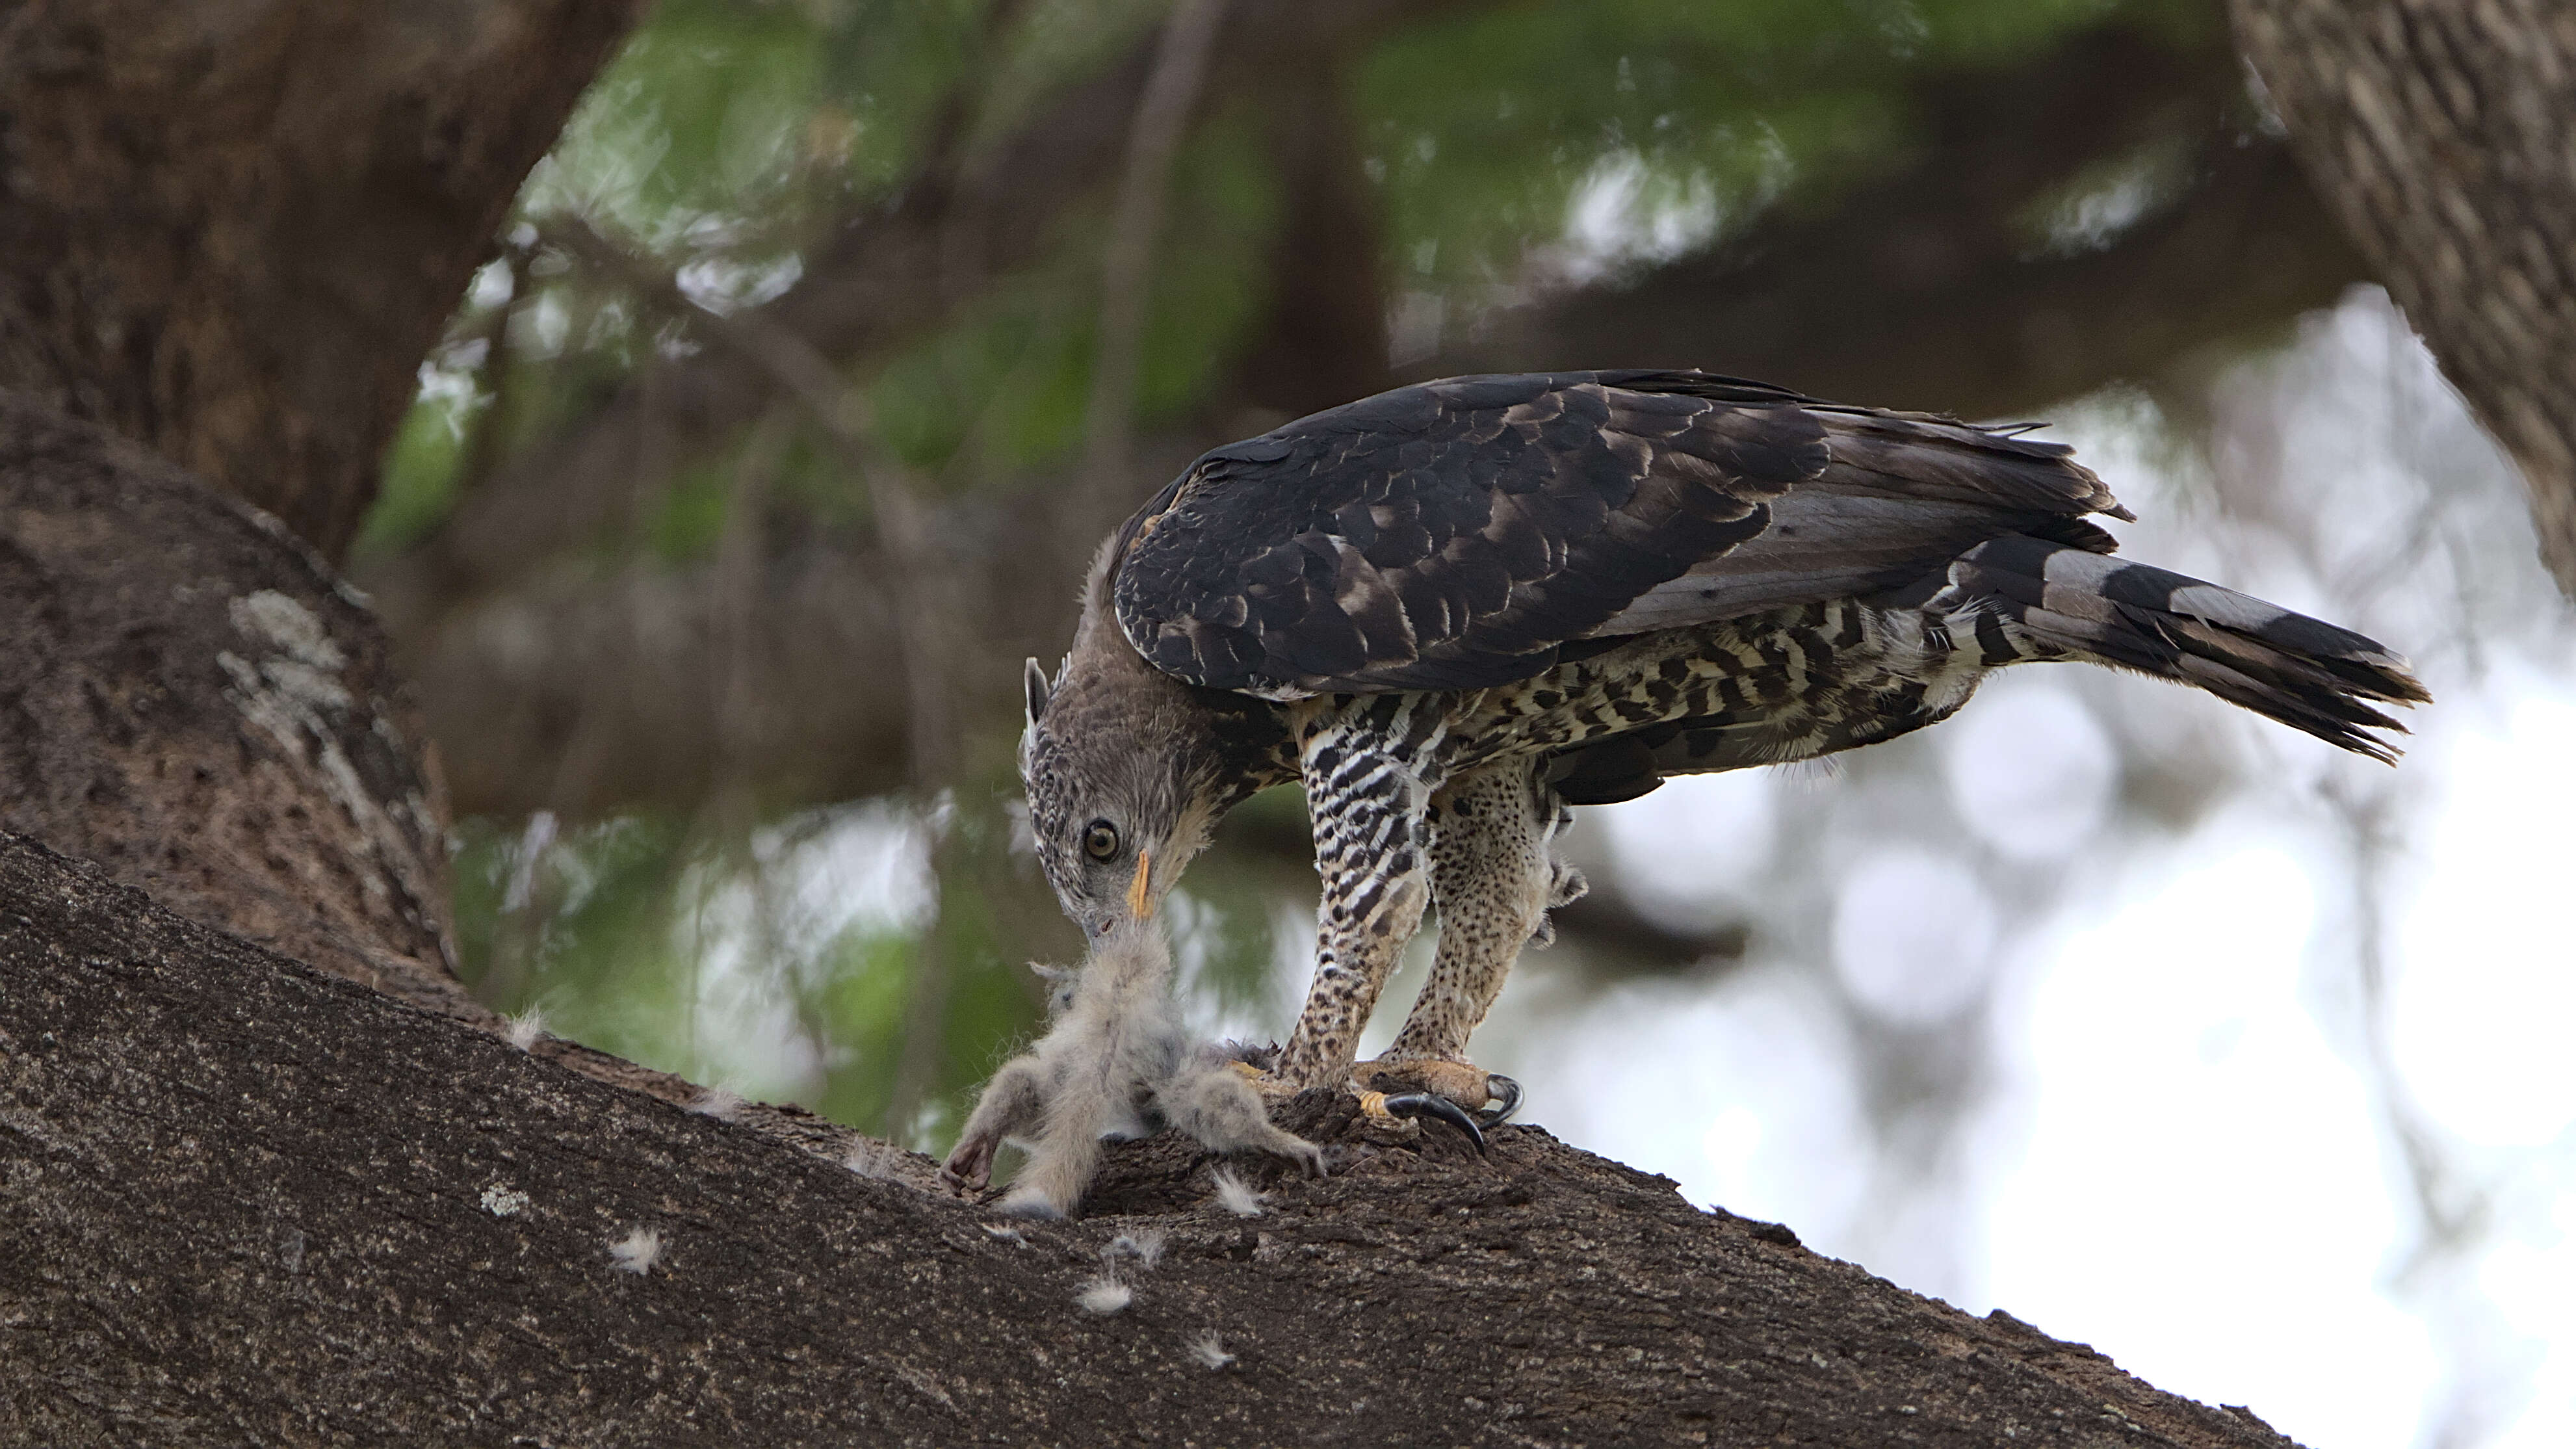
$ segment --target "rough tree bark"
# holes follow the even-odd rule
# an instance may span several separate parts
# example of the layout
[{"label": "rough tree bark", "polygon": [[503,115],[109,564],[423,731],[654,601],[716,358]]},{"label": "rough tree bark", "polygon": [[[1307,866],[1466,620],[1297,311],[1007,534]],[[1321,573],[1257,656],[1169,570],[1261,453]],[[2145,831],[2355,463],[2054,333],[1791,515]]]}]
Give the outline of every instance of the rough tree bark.
[{"label": "rough tree bark", "polygon": [[37,0],[0,15],[0,432],[0,779],[0,821],[98,861],[186,913],[426,1005],[474,1014],[453,976],[446,929],[445,804],[377,623],[321,557],[345,544],[373,496],[376,459],[409,396],[419,355],[436,336],[511,197],[634,10],[631,0],[527,0],[353,7],[265,0],[174,7],[126,0]]},{"label": "rough tree bark", "polygon": [[[489,1030],[500,1021],[456,980],[449,934],[446,807],[408,686],[395,673],[384,634],[358,594],[272,518],[211,490],[145,449],[22,397],[0,391],[0,827],[86,859],[173,910],[426,1009]],[[674,1102],[696,1097],[692,1083],[565,1042],[547,1041],[540,1051],[580,1071]],[[774,1108],[754,1108],[749,1123],[822,1152],[844,1150],[857,1134]]]},{"label": "rough tree bark", "polygon": [[94,861],[185,915],[436,1010],[470,1009],[449,958],[445,807],[434,773],[418,754],[424,736],[373,616],[325,564],[267,518],[202,486],[142,447],[3,391],[0,398],[0,826]]},{"label": "rough tree bark", "polygon": [[279,518],[326,557],[339,558],[373,499],[382,444],[412,397],[417,361],[437,336],[517,189],[606,53],[631,22],[639,0],[417,0],[348,6],[335,0],[29,0],[0,13],[0,388],[19,389],[133,439]]},{"label": "rough tree bark", "polygon": [[2294,147],[2315,184],[2482,421],[2519,463],[2528,487],[2542,554],[2564,591],[2576,597],[2576,10],[2543,0],[2230,0],[2238,36],[2288,127]]},{"label": "rough tree bark", "polygon": [[[1440,1133],[1378,1137],[1328,1093],[1292,1105],[1293,1126],[1339,1144],[1340,1169],[1320,1182],[1266,1180],[1268,1211],[1238,1219],[1213,1202],[1210,1167],[1169,1135],[1117,1149],[1087,1221],[993,1231],[990,1216],[927,1188],[927,1159],[882,1154],[857,1173],[717,1119],[616,1090],[178,918],[39,847],[0,837],[0,1232],[29,1249],[0,1256],[9,1371],[0,1375],[0,1439],[52,1445],[1276,1444],[1997,1444],[2273,1449],[2288,1443],[2248,1414],[2175,1399],[2000,1313],[1978,1320],[1801,1249],[1787,1229],[1693,1209],[1664,1181],[1564,1147],[1537,1128],[1501,1128],[1487,1160]],[[1086,1315],[1074,1294],[1113,1268],[1134,1294],[1122,1313]],[[621,1271],[609,1248],[639,1227],[661,1236],[648,1271]],[[1161,1233],[1159,1262],[1117,1255],[1112,1241]]]},{"label": "rough tree bark", "polygon": [[[343,543],[374,491],[374,469],[414,376],[520,182],[637,8],[632,0],[465,0],[358,7],[245,0],[194,6],[43,0],[0,15],[0,824],[89,859],[183,914],[468,1023],[497,1022],[455,979],[448,934],[447,809],[419,719],[376,618],[315,549]],[[675,1101],[695,1095],[693,1085],[564,1042],[547,1053],[591,1074]],[[827,1151],[855,1134],[763,1109],[755,1124]],[[171,460],[209,467],[220,492]]]}]

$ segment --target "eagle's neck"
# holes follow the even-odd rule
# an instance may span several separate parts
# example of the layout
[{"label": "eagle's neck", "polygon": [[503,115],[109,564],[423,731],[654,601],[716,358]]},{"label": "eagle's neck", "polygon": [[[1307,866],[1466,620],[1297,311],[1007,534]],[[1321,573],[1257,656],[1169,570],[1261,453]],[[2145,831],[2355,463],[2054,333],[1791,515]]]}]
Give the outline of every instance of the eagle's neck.
[{"label": "eagle's neck", "polygon": [[1051,728],[1080,730],[1088,740],[1118,739],[1167,771],[1184,819],[1211,830],[1217,818],[1261,789],[1295,778],[1295,759],[1285,719],[1278,707],[1252,696],[1189,685],[1153,667],[1136,652],[1116,623],[1105,568],[1095,567],[1074,641],[1048,714]]}]

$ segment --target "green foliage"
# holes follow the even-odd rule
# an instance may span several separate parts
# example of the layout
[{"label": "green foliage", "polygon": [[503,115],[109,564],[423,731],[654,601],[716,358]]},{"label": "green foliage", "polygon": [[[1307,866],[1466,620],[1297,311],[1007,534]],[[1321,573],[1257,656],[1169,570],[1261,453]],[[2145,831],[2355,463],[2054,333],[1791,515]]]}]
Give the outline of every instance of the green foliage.
[{"label": "green foliage", "polygon": [[541,1006],[556,1033],[653,1066],[685,1072],[697,1066],[690,1025],[699,964],[673,928],[693,861],[686,832],[671,822],[631,817],[550,838],[550,828],[506,832],[484,821],[466,824],[456,865],[458,931],[464,977],[489,1003],[506,1012]]},{"label": "green foliage", "polygon": [[[900,1058],[908,1005],[916,983],[920,943],[911,935],[890,929],[849,932],[827,955],[823,980],[807,1007],[814,1015],[835,1025],[837,1041],[846,1046],[850,1061],[889,1066]],[[876,1127],[884,1118],[892,1092],[891,1070],[861,1071],[844,1069],[832,1072],[814,1108],[836,1120]]]},{"label": "green foliage", "polygon": [[527,212],[577,210],[659,249],[787,242],[851,193],[864,194],[901,181],[938,103],[973,57],[984,5],[953,0],[871,0],[867,3],[760,3],[756,0],[664,0],[590,92],[521,202]]},{"label": "green foliage", "polygon": [[379,496],[353,549],[362,556],[396,551],[428,534],[452,507],[465,447],[466,429],[477,414],[470,404],[456,397],[423,395],[407,413],[383,464]]},{"label": "green foliage", "polygon": [[[887,442],[917,468],[943,471],[971,445],[973,471],[1003,487],[1069,458],[1081,448],[1097,338],[1098,246],[1107,226],[1105,204],[1069,221],[1067,251],[1039,272],[1012,279],[967,308],[953,325],[889,361],[870,392]],[[1139,365],[1137,415],[1147,427],[1182,416],[1223,384],[1229,366],[1251,342],[1266,300],[1263,282],[1281,205],[1277,180],[1257,145],[1252,118],[1237,111],[1200,130],[1176,157],[1167,207],[1168,234],[1186,245],[1167,245],[1152,279]]]},{"label": "green foliage", "polygon": [[1906,84],[1924,70],[2004,64],[2117,12],[2154,16],[2194,7],[2081,0],[1759,0],[1722,6],[1649,0],[1560,0],[1548,5],[1478,9],[1392,37],[1358,71],[1358,104],[1387,209],[1389,262],[1420,286],[1510,283],[1531,246],[1559,239],[1576,204],[1589,200],[1616,229],[1636,233],[1643,250],[1671,251],[1719,236],[1790,190],[1833,190],[1907,144]]},{"label": "green foliage", "polygon": [[[924,923],[934,936],[945,1001],[929,1019],[939,1042],[912,1126],[931,1144],[952,1125],[1003,1044],[1032,1034],[1041,993],[999,933],[994,890],[1026,888],[1008,863],[1006,821],[953,821],[936,894],[945,907],[925,919],[909,883],[929,858],[920,821],[896,810],[862,807],[798,813],[731,837],[682,821],[636,816],[556,834],[550,819],[516,830],[477,820],[460,830],[456,906],[464,978],[501,1011],[541,1008],[552,1031],[648,1065],[768,1098],[803,1100],[838,1118],[877,1129],[891,1106],[910,1034],[922,1019]],[[865,881],[849,878],[854,860],[881,864]],[[775,1050],[781,1034],[805,1048],[789,1060]]]},{"label": "green foliage", "polygon": [[679,563],[712,557],[726,527],[733,503],[733,480],[727,471],[703,466],[689,469],[673,481],[648,521],[647,534],[652,550],[667,563]]}]

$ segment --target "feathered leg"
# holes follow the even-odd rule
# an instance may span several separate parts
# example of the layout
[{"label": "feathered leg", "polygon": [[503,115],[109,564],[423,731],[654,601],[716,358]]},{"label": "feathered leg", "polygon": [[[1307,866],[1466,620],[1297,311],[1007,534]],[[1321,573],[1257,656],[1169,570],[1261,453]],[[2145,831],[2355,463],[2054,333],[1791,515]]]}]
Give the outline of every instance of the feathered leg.
[{"label": "feathered leg", "polygon": [[1317,965],[1309,997],[1276,1071],[1282,1083],[1296,1089],[1341,1082],[1354,1061],[1357,1038],[1401,952],[1418,928],[1428,902],[1428,805],[1446,726],[1436,712],[1410,696],[1385,695],[1302,703],[1292,713],[1312,824],[1320,883]]},{"label": "feathered leg", "polygon": [[1492,1123],[1508,1115],[1520,1100],[1517,1084],[1476,1067],[1465,1057],[1469,1038],[1487,1014],[1525,943],[1544,937],[1548,909],[1580,893],[1580,876],[1552,866],[1547,845],[1563,812],[1536,774],[1538,762],[1525,758],[1491,763],[1462,774],[1432,798],[1432,895],[1441,915],[1438,951],[1433,968],[1402,1029],[1385,1054],[1354,1073],[1361,1085],[1383,1093],[1429,1092]]},{"label": "feathered leg", "polygon": [[1469,1037],[1490,1009],[1523,945],[1539,934],[1554,898],[1554,874],[1546,846],[1558,812],[1536,782],[1534,760],[1520,757],[1479,767],[1450,782],[1432,801],[1432,896],[1440,915],[1439,949],[1431,973],[1384,1060],[1407,1058],[1463,1060]]}]

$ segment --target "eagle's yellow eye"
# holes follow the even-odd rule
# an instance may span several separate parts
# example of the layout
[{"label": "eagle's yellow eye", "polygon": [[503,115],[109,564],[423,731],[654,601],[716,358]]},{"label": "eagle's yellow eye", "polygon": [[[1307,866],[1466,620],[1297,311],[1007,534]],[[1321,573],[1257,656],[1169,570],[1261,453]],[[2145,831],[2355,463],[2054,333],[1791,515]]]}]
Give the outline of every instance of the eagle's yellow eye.
[{"label": "eagle's yellow eye", "polygon": [[1116,827],[1106,820],[1094,820],[1085,829],[1083,837],[1083,849],[1093,860],[1106,862],[1117,854],[1120,844],[1120,836]]}]

